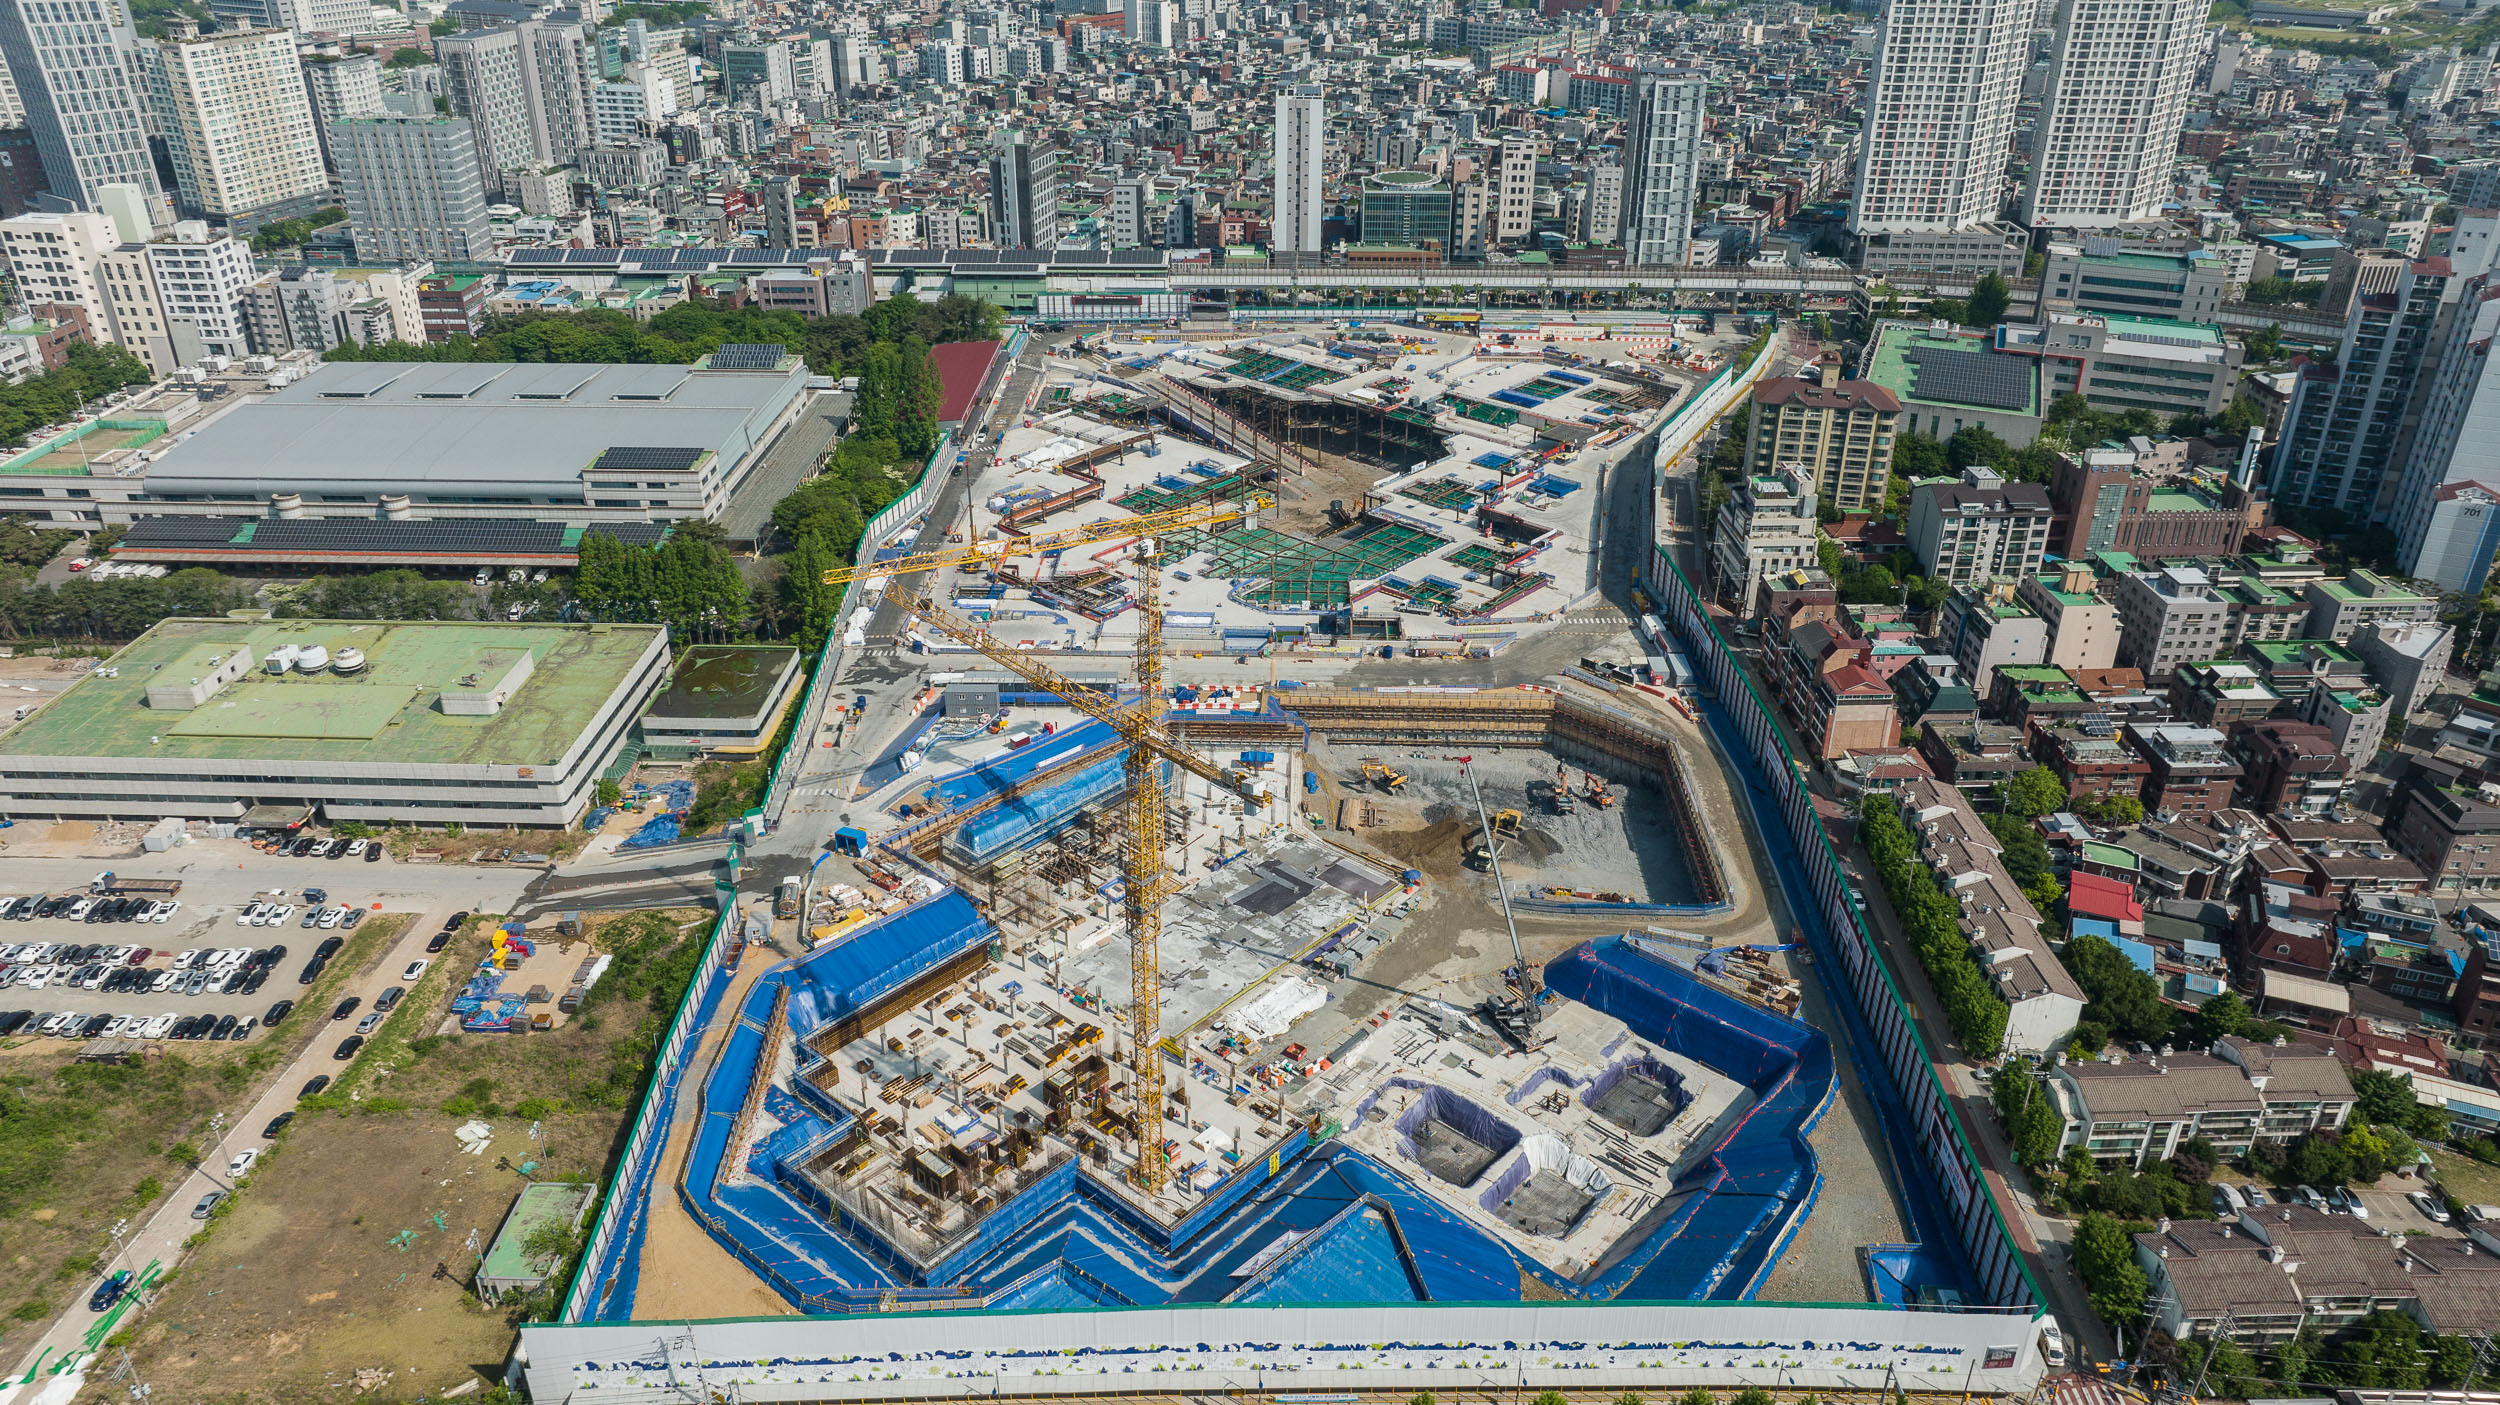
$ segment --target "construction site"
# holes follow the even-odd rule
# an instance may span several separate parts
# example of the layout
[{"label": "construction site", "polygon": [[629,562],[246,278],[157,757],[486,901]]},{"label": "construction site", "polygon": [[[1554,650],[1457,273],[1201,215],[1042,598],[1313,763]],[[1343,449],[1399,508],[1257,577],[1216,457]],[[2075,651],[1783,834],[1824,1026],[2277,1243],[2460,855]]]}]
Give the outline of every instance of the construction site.
[{"label": "construction site", "polygon": [[[900,713],[840,732],[860,760],[839,824],[797,895],[793,953],[715,989],[654,1095],[693,1106],[624,1242],[707,1240],[794,1312],[1096,1314],[1108,1309],[1655,1301],[1740,1303],[1776,1289],[1829,1302],[1886,1297],[1864,1265],[1878,1248],[1921,1264],[1922,1290],[1963,1296],[1969,1270],[1878,1168],[1884,1109],[1834,1055],[1832,995],[1814,983],[1789,841],[1765,817],[1712,703],[1646,673],[1489,687],[1168,686],[1165,659],[1241,633],[1272,650],[1304,630],[1343,633],[1385,588],[1391,614],[1453,625],[1548,594],[1586,595],[1598,491],[1452,470],[1494,450],[1444,419],[1520,396],[1548,405],[1621,381],[1407,344],[1368,357],[1271,338],[1210,368],[1198,347],[1141,377],[1089,377],[1004,436],[998,471],[945,544],[825,573],[899,608],[926,671]],[[1175,409],[1245,377],[1295,393],[1375,391],[1405,371],[1455,394],[1389,437],[1296,447],[1289,420],[1229,437]],[[1180,1369],[1345,1349],[1246,1345],[1237,1335],[1104,1346],[1121,1361],[1177,1353],[1190,1364],[996,1366],[998,1378]],[[1321,534],[1249,545],[1316,470],[1302,454],[1383,460],[1370,492],[1330,504]],[[786,1399],[837,1380],[870,1395],[922,1375],[874,1365],[832,1334],[815,1354],[739,1367]],[[597,1250],[595,1321],[631,1323],[646,1257]],[[1464,572],[1454,555],[1526,545],[1544,566],[1579,551],[1581,579]],[[2015,1325],[1949,1349],[1961,1370],[2023,1368],[2024,1330]],[[1379,539],[1420,531],[1454,588],[1433,598]],[[650,1375],[648,1355],[600,1360],[584,1346],[560,1368],[600,1386]],[[1924,1347],[1870,1340],[1826,1368],[1919,1368]],[[1847,1200],[1819,1236],[1826,1145],[1847,1161]],[[1505,515],[1578,513],[1583,525],[1510,536]],[[1543,434],[1541,476],[1596,442]],[[1472,1354],[1481,1330],[1431,1350]]]},{"label": "construction site", "polygon": [[[1316,640],[1375,640],[1421,654],[1493,651],[1542,626],[1593,591],[1606,478],[1697,378],[1687,366],[1438,339],[1425,332],[1350,331],[1339,336],[1273,335],[1227,343],[1104,344],[1054,366],[1029,415],[1005,430],[954,531],[959,540],[1009,542],[1043,529],[1262,498],[1265,514],[1168,533],[1161,591],[1175,647],[1254,652]],[[941,598],[1018,648],[1120,653],[1136,647],[1135,588],[1114,541],[1089,550],[1004,555],[935,587]],[[953,647],[922,630],[913,644],[940,653]]]}]

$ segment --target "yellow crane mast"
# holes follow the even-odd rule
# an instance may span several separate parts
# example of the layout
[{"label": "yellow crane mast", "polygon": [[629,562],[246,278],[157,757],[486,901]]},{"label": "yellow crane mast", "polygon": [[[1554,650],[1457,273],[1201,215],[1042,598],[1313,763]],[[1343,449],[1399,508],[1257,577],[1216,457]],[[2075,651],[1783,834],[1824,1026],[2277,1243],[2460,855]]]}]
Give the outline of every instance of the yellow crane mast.
[{"label": "yellow crane mast", "polygon": [[1163,1146],[1164,1082],[1159,1029],[1161,905],[1180,884],[1168,863],[1168,825],[1161,763],[1168,762],[1260,804],[1266,798],[1246,772],[1221,768],[1197,754],[1165,727],[1159,532],[1255,520],[1265,500],[1209,504],[993,542],[976,543],[823,574],[828,586],[869,578],[888,578],[1091,542],[1135,538],[1136,596],[1141,619],[1134,669],[1140,696],[1128,706],[1098,695],[1017,650],[1005,646],[897,578],[886,597],[945,637],[964,645],[1110,727],[1125,742],[1126,816],[1122,849],[1125,923],[1132,956],[1132,1060],[1138,1098],[1134,1184],[1151,1195],[1162,1192],[1168,1180],[1169,1160]]}]

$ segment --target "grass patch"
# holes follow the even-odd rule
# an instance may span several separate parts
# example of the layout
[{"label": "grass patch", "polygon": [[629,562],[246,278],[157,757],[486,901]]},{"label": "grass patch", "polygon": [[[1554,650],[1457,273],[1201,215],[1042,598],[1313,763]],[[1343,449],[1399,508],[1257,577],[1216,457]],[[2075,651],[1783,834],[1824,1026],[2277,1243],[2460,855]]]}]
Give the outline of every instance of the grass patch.
[{"label": "grass patch", "polygon": [[2468,1204],[2500,1204],[2500,1167],[2492,1166],[2441,1148],[2425,1148],[2432,1159],[2439,1184],[2447,1193]]}]

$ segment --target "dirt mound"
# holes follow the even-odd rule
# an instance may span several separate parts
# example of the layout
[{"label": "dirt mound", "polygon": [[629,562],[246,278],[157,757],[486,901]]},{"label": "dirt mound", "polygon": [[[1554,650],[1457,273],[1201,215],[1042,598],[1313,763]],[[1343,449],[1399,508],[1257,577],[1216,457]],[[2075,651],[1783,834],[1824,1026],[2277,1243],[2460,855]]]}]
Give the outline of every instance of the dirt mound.
[{"label": "dirt mound", "polygon": [[1419,830],[1377,832],[1372,841],[1386,853],[1430,876],[1449,877],[1461,872],[1466,851],[1473,841],[1477,827],[1473,821],[1452,818],[1439,821]]}]

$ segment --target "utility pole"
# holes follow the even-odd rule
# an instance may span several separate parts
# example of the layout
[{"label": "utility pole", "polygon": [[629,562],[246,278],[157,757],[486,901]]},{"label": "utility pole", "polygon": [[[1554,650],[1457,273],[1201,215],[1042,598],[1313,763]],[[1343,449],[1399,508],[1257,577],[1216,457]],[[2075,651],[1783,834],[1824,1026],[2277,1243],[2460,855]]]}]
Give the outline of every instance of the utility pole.
[{"label": "utility pole", "polygon": [[2186,1393],[2190,1403],[2200,1397],[2211,1369],[2213,1358],[2220,1346],[2226,1343],[2235,1325],[2235,1319],[2232,1311],[2227,1308],[2215,1326],[2211,1344],[2207,1350],[2195,1384]]}]

